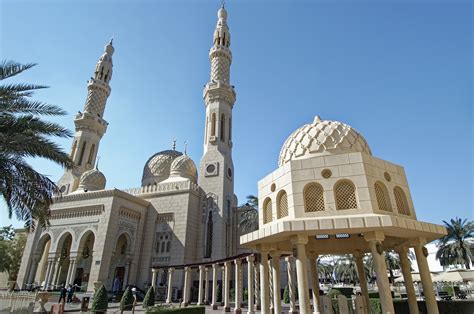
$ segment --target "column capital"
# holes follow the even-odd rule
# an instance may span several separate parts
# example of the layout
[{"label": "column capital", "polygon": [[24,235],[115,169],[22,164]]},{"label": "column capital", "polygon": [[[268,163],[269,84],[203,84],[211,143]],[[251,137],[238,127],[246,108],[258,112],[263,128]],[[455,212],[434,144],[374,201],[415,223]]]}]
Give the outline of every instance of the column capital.
[{"label": "column capital", "polygon": [[205,265],[199,265],[198,267],[199,271],[203,271],[205,269]]},{"label": "column capital", "polygon": [[250,255],[246,257],[247,262],[249,263],[253,263],[255,261],[255,257],[254,255]]},{"label": "column capital", "polygon": [[272,258],[273,260],[273,258],[277,259],[275,258],[280,258],[281,255],[281,251],[275,250],[273,252],[272,250],[269,254]]},{"label": "column capital", "polygon": [[296,236],[291,237],[291,243],[294,244],[307,244],[308,242],[308,236],[299,234],[295,235]]},{"label": "column capital", "polygon": [[225,261],[224,263],[224,267],[229,267],[231,263],[230,261]]},{"label": "column capital", "polygon": [[406,254],[409,250],[409,246],[405,244],[401,244],[403,245],[398,245],[394,247],[395,252],[399,253],[397,254],[401,254],[405,253]]},{"label": "column capital", "polygon": [[207,266],[206,268],[204,265],[204,271],[206,274],[209,270]]},{"label": "column capital", "polygon": [[381,231],[373,231],[364,234],[364,238],[367,242],[376,241],[383,241],[385,238],[385,236],[383,232]]},{"label": "column capital", "polygon": [[409,241],[410,245],[415,247],[416,246],[425,246],[423,245],[427,244],[427,240],[424,238],[419,237],[419,238],[410,239]]},{"label": "column capital", "polygon": [[152,273],[156,274],[157,273],[159,272],[159,269],[155,268],[152,268]]},{"label": "column capital", "polygon": [[364,253],[362,251],[358,250],[357,250],[353,252],[353,256],[357,258],[363,257],[364,255]]},{"label": "column capital", "polygon": [[212,268],[215,269],[219,267],[219,265],[217,264],[212,264]]},{"label": "column capital", "polygon": [[174,272],[175,268],[171,267],[169,268],[168,269],[168,273],[170,273]]},{"label": "column capital", "polygon": [[239,265],[240,266],[242,262],[242,260],[238,258],[239,259],[235,259],[234,262],[235,265]]},{"label": "column capital", "polygon": [[287,255],[289,256],[285,256],[285,261],[288,263],[293,262],[293,256],[291,255]]}]

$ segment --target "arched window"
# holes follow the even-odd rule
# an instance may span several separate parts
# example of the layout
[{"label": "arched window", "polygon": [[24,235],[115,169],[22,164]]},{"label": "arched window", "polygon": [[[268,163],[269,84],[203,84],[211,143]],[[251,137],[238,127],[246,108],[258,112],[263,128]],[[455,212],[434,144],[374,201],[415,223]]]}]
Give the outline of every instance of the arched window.
[{"label": "arched window", "polygon": [[410,212],[407,199],[405,194],[403,190],[399,187],[395,187],[394,190],[394,194],[398,212],[401,214],[406,215],[410,215]]},{"label": "arched window", "polygon": [[310,183],[305,186],[303,194],[304,196],[304,200],[305,212],[316,212],[325,210],[324,193],[323,187],[317,183]]},{"label": "arched window", "polygon": [[277,214],[277,218],[279,219],[288,216],[289,212],[288,211],[288,204],[287,193],[284,191],[280,191],[278,196],[277,199],[277,207],[278,209]]},{"label": "arched window", "polygon": [[95,150],[95,144],[92,144],[91,148],[90,149],[88,160],[88,164],[92,164],[94,152]]},{"label": "arched window", "polygon": [[232,118],[229,118],[229,133],[228,131],[229,135],[228,137],[229,139],[229,143],[232,139]]},{"label": "arched window", "polygon": [[171,241],[170,239],[167,243],[166,248],[166,252],[168,252],[169,254],[171,246]]},{"label": "arched window", "polygon": [[208,220],[207,225],[206,243],[205,252],[205,258],[210,258],[212,254],[212,249],[213,231],[213,227],[212,212],[209,212]]},{"label": "arched window", "polygon": [[225,115],[223,114],[221,115],[220,130],[220,140],[223,141],[224,141],[225,137]]},{"label": "arched window", "polygon": [[334,187],[335,198],[336,202],[336,207],[338,210],[351,209],[357,209],[357,202],[354,184],[348,180],[343,180],[336,183]]},{"label": "arched window", "polygon": [[216,114],[214,113],[212,113],[211,118],[211,136],[215,136],[216,130]]},{"label": "arched window", "polygon": [[390,201],[387,189],[383,183],[379,181],[377,181],[374,185],[376,196],[378,207],[381,210],[387,211],[391,211],[391,208]]},{"label": "arched window", "polygon": [[262,222],[265,224],[270,222],[273,220],[272,217],[272,202],[270,198],[268,198],[264,201],[263,208],[264,213],[263,217],[264,221]]},{"label": "arched window", "polygon": [[81,148],[80,156],[79,160],[78,165],[81,165],[82,163],[82,161],[84,156],[85,148],[87,143],[85,140]]}]

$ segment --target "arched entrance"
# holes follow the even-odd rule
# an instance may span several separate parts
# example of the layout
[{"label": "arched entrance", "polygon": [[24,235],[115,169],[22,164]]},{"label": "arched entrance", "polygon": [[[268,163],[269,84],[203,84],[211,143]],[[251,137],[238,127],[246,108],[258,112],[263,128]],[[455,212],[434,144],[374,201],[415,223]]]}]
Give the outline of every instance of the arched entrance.
[{"label": "arched entrance", "polygon": [[128,234],[124,233],[118,237],[110,266],[109,277],[109,287],[113,293],[121,292],[128,284],[128,276],[131,258],[130,255],[131,240]]},{"label": "arched entrance", "polygon": [[29,275],[26,283],[28,289],[32,289],[38,286],[43,286],[46,280],[46,276],[48,263],[48,256],[51,245],[51,236],[48,234],[44,234],[40,239],[36,248],[32,254],[32,260]]},{"label": "arched entrance", "polygon": [[66,282],[69,269],[70,261],[70,255],[72,243],[72,235],[68,232],[61,236],[58,242],[56,253],[57,262],[55,272],[52,283],[55,290],[60,287],[58,286],[66,285]]},{"label": "arched entrance", "polygon": [[93,252],[95,240],[95,236],[93,232],[89,230],[82,235],[78,248],[76,265],[73,266],[72,272],[70,276],[70,283],[74,284],[80,287],[82,291],[87,291],[89,281],[89,277],[91,269],[93,256]]}]

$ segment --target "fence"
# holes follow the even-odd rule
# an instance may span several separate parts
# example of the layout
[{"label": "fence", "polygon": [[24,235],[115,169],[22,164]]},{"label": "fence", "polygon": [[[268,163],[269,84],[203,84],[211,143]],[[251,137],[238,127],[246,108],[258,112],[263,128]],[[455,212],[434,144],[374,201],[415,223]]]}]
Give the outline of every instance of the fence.
[{"label": "fence", "polygon": [[34,309],[34,306],[36,298],[36,293],[23,291],[19,292],[8,292],[4,291],[0,293],[0,312],[3,313],[32,313]]}]

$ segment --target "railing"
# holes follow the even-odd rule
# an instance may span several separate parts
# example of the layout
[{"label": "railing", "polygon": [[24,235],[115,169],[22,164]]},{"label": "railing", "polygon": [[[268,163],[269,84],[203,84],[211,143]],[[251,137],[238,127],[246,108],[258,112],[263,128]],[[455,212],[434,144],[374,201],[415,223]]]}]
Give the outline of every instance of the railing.
[{"label": "railing", "polygon": [[34,309],[34,306],[36,298],[36,293],[23,291],[18,292],[0,292],[0,313],[32,313]]}]

